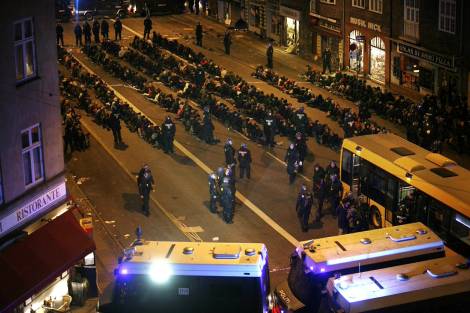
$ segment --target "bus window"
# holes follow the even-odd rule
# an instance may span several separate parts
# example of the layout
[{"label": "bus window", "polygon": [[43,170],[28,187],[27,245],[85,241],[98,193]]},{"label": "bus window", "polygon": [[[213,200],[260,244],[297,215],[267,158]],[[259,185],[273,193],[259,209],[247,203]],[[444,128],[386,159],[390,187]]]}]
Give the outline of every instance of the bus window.
[{"label": "bus window", "polygon": [[345,183],[349,185],[351,185],[351,181],[352,177],[351,173],[352,167],[352,153],[349,151],[343,148],[342,153],[342,159],[341,176],[341,180]]},{"label": "bus window", "polygon": [[457,213],[454,213],[453,216],[451,223],[451,233],[456,237],[464,242],[468,245],[470,245],[470,219],[467,218]]},{"label": "bus window", "polygon": [[429,205],[428,222],[429,227],[432,229],[445,240],[447,239],[447,233],[449,229],[450,223],[450,218],[451,212],[450,208],[449,208],[444,205],[433,199],[430,199]]}]

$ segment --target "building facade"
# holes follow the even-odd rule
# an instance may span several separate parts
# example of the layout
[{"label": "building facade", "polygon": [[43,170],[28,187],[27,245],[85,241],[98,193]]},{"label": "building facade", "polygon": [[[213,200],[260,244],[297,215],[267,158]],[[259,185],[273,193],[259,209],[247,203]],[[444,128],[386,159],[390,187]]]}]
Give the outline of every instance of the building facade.
[{"label": "building facade", "polygon": [[[0,294],[0,312],[29,312],[33,305],[40,306],[39,294],[48,295],[50,283],[67,289],[66,270],[71,266],[70,259],[64,260],[59,257],[51,260],[34,249],[53,248],[67,256],[67,249],[57,249],[63,244],[71,243],[76,244],[78,250],[70,254],[73,261],[78,261],[84,253],[88,254],[94,246],[92,240],[82,234],[72,232],[79,224],[67,215],[67,192],[65,183],[63,147],[58,82],[57,55],[55,39],[55,15],[54,1],[39,1],[20,0],[5,3],[1,14],[0,53],[0,66],[2,70],[0,77],[0,148],[0,276],[4,282],[8,280],[8,288],[4,288]],[[64,233],[53,233],[53,229],[65,229]],[[82,251],[77,240],[84,244]],[[49,268],[52,263],[58,265]],[[60,243],[55,240],[64,240]]]},{"label": "building facade", "polygon": [[310,0],[307,12],[307,41],[305,45],[306,49],[302,51],[302,55],[309,57],[310,56],[317,65],[322,65],[322,56],[327,47],[331,53],[331,65],[333,72],[342,69],[344,64],[344,10],[345,0]]},{"label": "building facade", "polygon": [[470,55],[465,53],[465,46],[469,45],[464,35],[469,33],[468,22],[463,21],[470,12],[468,1],[460,0],[394,0],[392,3],[394,15],[392,26],[391,64],[392,68],[391,83],[402,87],[414,90],[422,94],[437,94],[441,88],[449,86],[462,94],[468,93],[468,62]]}]

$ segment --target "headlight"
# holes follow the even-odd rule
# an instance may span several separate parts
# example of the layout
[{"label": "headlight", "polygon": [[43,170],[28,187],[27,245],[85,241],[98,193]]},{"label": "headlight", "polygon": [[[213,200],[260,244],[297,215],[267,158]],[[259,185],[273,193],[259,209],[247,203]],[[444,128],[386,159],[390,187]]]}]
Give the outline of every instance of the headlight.
[{"label": "headlight", "polygon": [[172,269],[170,265],[162,260],[158,260],[153,262],[150,267],[148,274],[153,282],[157,283],[158,284],[162,284],[168,281],[172,274]]}]

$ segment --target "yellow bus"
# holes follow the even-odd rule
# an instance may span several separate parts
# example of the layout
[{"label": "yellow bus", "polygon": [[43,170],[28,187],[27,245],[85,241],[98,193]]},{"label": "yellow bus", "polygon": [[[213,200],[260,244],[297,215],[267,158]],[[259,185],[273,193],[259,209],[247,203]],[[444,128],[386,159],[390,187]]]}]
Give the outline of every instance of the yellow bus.
[{"label": "yellow bus", "polygon": [[465,257],[457,254],[449,249],[446,249],[446,255],[440,258],[411,263],[375,270],[362,272],[330,278],[327,285],[327,289],[329,297],[329,305],[332,312],[355,313],[364,313],[445,312],[465,313],[469,312],[470,298],[470,271],[468,261]]},{"label": "yellow bus", "polygon": [[375,228],[419,221],[428,226],[442,238],[446,244],[452,247],[461,254],[470,255],[470,172],[453,161],[440,154],[430,152],[394,134],[375,134],[344,139],[341,152],[340,176],[345,192],[351,191],[354,196],[365,199],[370,209],[370,224]]}]

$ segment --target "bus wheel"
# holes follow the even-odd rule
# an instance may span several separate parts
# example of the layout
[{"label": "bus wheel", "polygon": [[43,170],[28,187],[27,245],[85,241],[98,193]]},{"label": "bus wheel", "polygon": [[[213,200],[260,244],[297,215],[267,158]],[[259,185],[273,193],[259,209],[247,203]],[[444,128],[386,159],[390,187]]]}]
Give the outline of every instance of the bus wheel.
[{"label": "bus wheel", "polygon": [[380,228],[382,228],[382,216],[378,208],[374,205],[372,205],[370,209],[371,215],[371,221],[370,221],[372,225],[375,229]]}]

